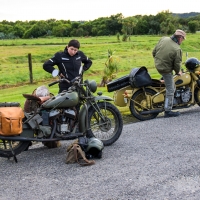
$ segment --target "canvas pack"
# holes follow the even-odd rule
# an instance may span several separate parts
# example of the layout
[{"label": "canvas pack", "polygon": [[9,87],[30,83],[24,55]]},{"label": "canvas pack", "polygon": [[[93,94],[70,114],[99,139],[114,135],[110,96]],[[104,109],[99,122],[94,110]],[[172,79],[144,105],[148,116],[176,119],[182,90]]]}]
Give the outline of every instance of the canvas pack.
[{"label": "canvas pack", "polygon": [[23,132],[22,120],[24,117],[24,113],[22,108],[20,107],[0,107],[0,134],[4,136],[20,135],[19,134]]}]

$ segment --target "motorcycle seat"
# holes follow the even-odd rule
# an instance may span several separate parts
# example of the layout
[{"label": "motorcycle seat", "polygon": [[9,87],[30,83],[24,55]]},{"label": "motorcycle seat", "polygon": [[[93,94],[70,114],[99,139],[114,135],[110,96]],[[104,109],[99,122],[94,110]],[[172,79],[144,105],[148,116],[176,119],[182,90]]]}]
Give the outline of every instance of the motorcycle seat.
[{"label": "motorcycle seat", "polygon": [[24,97],[29,100],[37,101],[41,102],[41,99],[38,97],[34,95],[27,94],[23,94]]}]

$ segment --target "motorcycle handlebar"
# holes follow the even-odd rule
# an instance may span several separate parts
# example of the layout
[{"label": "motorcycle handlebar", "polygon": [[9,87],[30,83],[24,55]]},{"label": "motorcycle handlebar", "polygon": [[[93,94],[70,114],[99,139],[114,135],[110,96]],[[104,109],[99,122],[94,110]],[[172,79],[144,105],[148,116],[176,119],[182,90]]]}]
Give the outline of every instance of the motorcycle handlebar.
[{"label": "motorcycle handlebar", "polygon": [[80,78],[81,77],[76,77],[69,82],[73,84],[76,82],[74,81],[78,81]]},{"label": "motorcycle handlebar", "polygon": [[72,84],[76,83],[74,82],[76,81],[81,77],[77,77],[75,78],[70,81],[66,79],[61,79],[53,82],[47,85],[49,86],[49,87],[54,85],[60,82],[67,82]]},{"label": "motorcycle handlebar", "polygon": [[58,83],[59,83],[59,81],[55,81],[47,85],[49,86],[49,87],[54,85]]}]

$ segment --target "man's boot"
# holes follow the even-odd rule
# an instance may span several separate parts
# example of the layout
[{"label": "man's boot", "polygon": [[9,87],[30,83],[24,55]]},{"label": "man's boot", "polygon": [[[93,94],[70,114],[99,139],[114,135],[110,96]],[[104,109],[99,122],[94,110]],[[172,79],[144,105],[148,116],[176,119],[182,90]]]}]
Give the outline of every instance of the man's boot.
[{"label": "man's boot", "polygon": [[180,113],[179,112],[165,111],[164,117],[166,118],[171,117],[176,117],[180,115]]}]

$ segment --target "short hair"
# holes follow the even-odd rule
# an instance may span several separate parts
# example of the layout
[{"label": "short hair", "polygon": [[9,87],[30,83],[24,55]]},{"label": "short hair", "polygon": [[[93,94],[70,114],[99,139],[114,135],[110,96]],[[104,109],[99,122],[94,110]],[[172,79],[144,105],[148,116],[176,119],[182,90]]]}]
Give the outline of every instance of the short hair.
[{"label": "short hair", "polygon": [[68,47],[72,46],[78,49],[80,48],[80,44],[78,40],[70,40],[68,44]]}]

